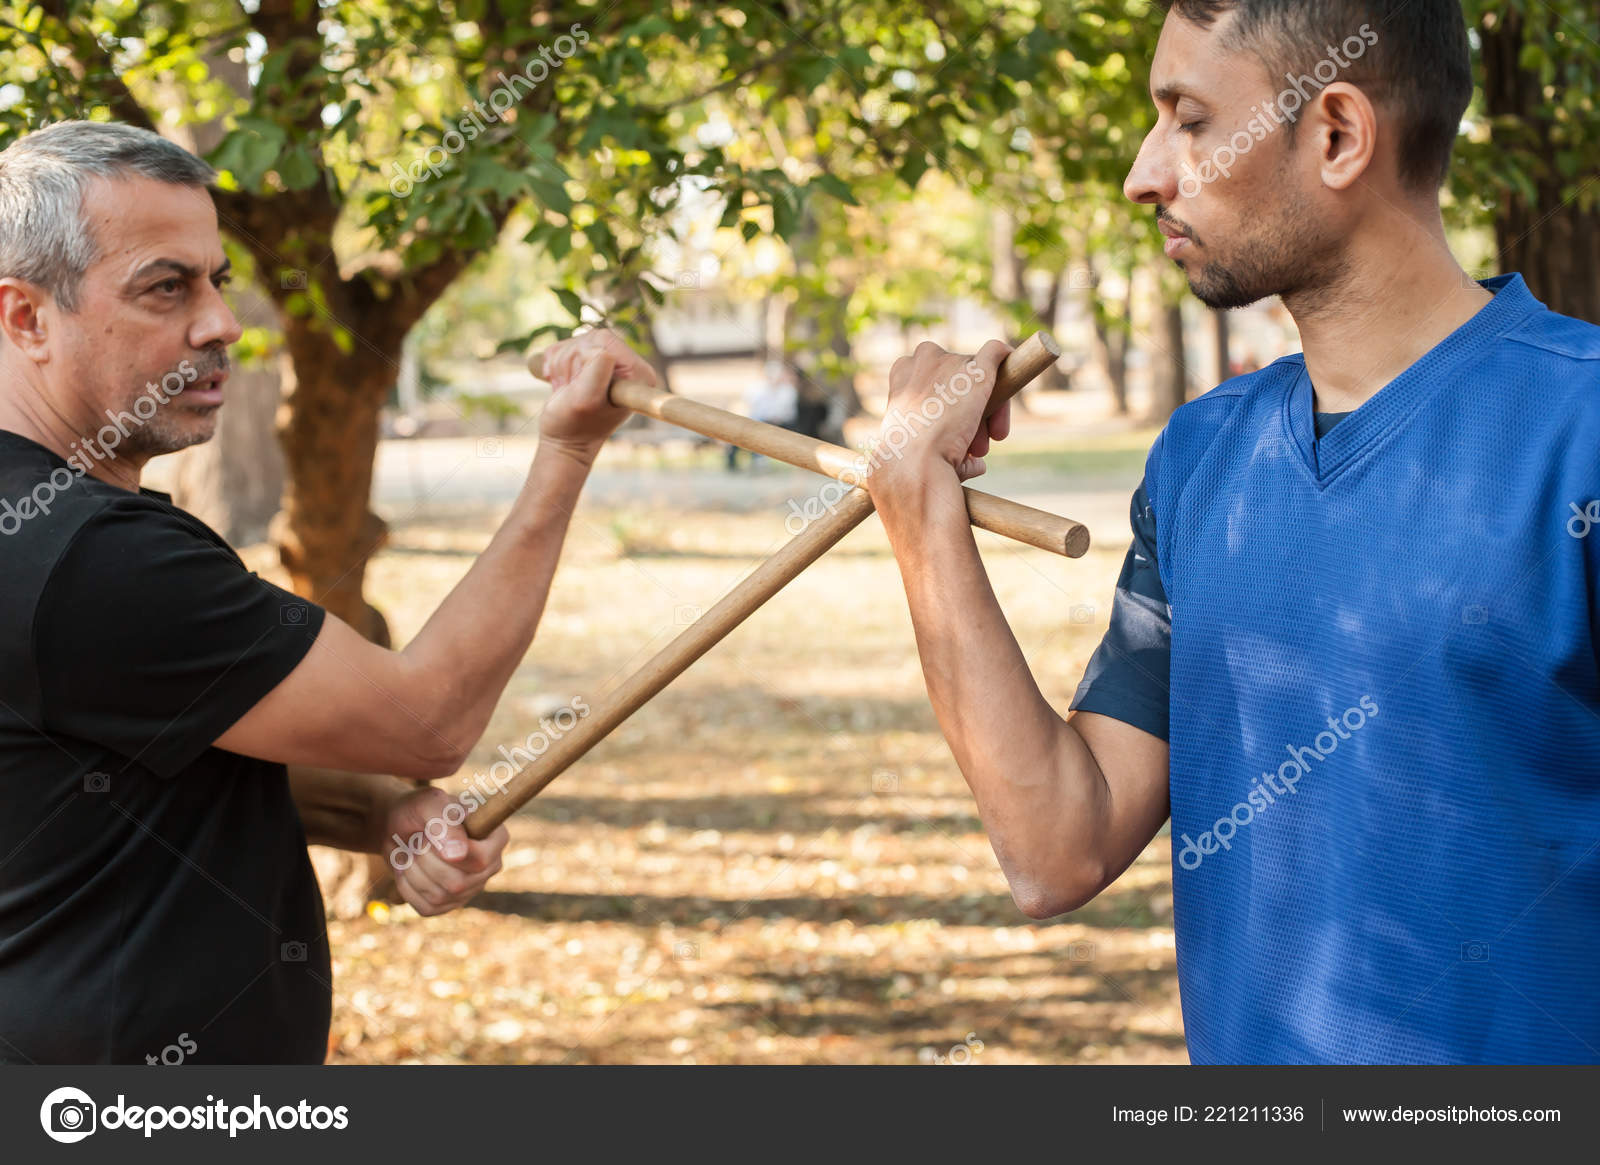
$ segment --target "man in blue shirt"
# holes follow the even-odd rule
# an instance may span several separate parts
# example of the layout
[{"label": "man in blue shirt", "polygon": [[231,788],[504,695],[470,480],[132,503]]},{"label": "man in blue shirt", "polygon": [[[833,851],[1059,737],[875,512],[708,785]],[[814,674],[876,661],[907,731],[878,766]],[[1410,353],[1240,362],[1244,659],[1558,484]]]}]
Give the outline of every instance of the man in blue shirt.
[{"label": "man in blue shirt", "polygon": [[[1600,625],[1600,532],[1600,328],[1549,312],[1515,274],[1480,283],[1467,277],[1447,247],[1437,196],[1471,88],[1466,30],[1454,0],[1176,0],[1164,23],[1150,79],[1158,116],[1124,185],[1128,197],[1154,209],[1171,257],[1202,301],[1225,309],[1279,294],[1299,326],[1304,352],[1228,382],[1178,410],[1151,450],[1133,506],[1134,541],[1120,580],[1112,625],[1064,719],[1042,697],[982,570],[958,487],[1009,425],[1003,412],[985,424],[982,399],[962,400],[868,482],[901,566],[930,697],[1021,909],[1040,919],[1077,908],[1111,884],[1172,816],[1177,961],[1189,1050],[1194,1062],[1600,1062]],[[909,411],[974,359],[991,382],[1005,346],[993,343],[971,358],[926,345],[892,370],[891,405]]]}]

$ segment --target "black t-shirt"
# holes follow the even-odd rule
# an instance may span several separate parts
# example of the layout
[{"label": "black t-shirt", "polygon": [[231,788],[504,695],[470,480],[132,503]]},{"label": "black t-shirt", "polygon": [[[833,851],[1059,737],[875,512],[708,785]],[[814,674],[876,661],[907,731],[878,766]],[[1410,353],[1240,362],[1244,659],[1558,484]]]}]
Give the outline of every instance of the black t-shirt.
[{"label": "black t-shirt", "polygon": [[211,743],[292,671],[323,625],[323,609],[257,578],[217,534],[156,491],[130,492],[75,473],[59,456],[18,435],[0,430],[0,1061],[45,1063],[170,1062],[174,1045],[193,1063],[323,1062],[331,1015],[331,970],[321,900],[284,766],[215,749]]},{"label": "black t-shirt", "polygon": [[[1113,717],[1167,741],[1169,733],[1171,612],[1158,569],[1156,523],[1143,480],[1133,495],[1129,515],[1134,537],[1118,579],[1108,629],[1088,665],[1070,708]],[[1320,439],[1349,412],[1319,412],[1315,414],[1315,434]]]}]

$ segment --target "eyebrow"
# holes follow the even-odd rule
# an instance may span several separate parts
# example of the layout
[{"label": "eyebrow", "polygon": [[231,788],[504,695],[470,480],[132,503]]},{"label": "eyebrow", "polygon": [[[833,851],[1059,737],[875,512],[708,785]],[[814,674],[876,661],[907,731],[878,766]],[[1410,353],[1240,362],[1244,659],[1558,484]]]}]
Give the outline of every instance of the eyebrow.
[{"label": "eyebrow", "polygon": [[1187,97],[1197,102],[1202,102],[1201,98],[1181,84],[1177,83],[1167,83],[1154,90],[1153,97],[1157,102],[1175,104],[1182,98]]},{"label": "eyebrow", "polygon": [[[186,280],[197,279],[201,273],[199,268],[168,258],[159,258],[140,267],[129,280],[130,286],[143,282],[160,272],[168,271]],[[211,279],[215,280],[231,273],[231,260],[225,258],[221,265],[209,275]]]}]

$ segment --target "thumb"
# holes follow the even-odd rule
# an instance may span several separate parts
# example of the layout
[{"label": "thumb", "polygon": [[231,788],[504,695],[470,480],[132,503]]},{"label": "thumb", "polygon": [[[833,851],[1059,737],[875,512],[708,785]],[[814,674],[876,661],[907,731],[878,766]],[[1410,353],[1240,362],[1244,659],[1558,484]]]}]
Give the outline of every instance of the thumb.
[{"label": "thumb", "polygon": [[615,357],[609,352],[595,351],[584,363],[573,383],[579,395],[596,403],[607,403],[609,386],[616,363]]},{"label": "thumb", "polygon": [[435,847],[442,857],[451,862],[463,860],[469,854],[469,840],[463,825],[450,825],[446,821],[442,835],[435,828],[434,833],[437,837]]},{"label": "thumb", "polygon": [[403,802],[401,812],[397,820],[402,838],[410,838],[420,833],[439,854],[447,860],[459,860],[468,854],[468,838],[463,824],[451,825],[444,812],[455,799],[442,789],[435,787],[427,787],[410,796]]}]

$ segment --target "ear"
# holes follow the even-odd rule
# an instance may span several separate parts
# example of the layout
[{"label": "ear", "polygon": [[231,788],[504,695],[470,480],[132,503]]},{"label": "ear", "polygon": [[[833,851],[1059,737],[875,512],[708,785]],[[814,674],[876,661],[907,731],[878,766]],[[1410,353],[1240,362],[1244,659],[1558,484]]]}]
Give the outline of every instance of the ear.
[{"label": "ear", "polygon": [[0,277],[0,335],[36,363],[45,363],[49,360],[48,331],[44,310],[47,304],[53,306],[53,302],[47,293],[36,285],[16,277]]},{"label": "ear", "polygon": [[1303,120],[1303,129],[1310,131],[1309,138],[1317,153],[1320,176],[1325,186],[1333,190],[1346,190],[1371,169],[1377,150],[1378,119],[1372,102],[1359,88],[1347,82],[1335,82],[1322,89],[1311,107],[1311,116]]}]

